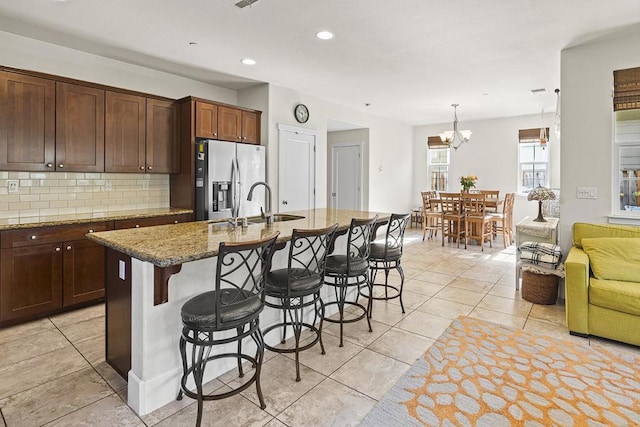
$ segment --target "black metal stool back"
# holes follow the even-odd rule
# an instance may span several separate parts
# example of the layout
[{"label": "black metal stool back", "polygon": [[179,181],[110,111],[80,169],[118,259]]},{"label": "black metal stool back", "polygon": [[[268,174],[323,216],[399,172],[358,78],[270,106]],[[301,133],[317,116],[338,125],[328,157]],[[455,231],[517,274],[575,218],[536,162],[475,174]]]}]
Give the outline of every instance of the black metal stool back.
[{"label": "black metal stool back", "polygon": [[[266,295],[271,298],[266,301],[267,306],[281,310],[283,314],[283,321],[268,327],[263,331],[264,335],[273,330],[282,329],[282,337],[281,342],[285,343],[287,327],[291,326],[294,334],[295,348],[291,349],[274,347],[265,344],[266,348],[272,351],[282,353],[295,353],[296,359],[296,381],[300,381],[299,352],[310,348],[319,342],[322,354],[325,354],[322,338],[322,320],[324,316],[324,304],[320,295],[320,290],[324,282],[325,264],[329,247],[332,242],[337,224],[327,228],[312,230],[302,230],[294,229],[289,248],[288,268],[284,269],[273,270],[267,274]],[[315,334],[315,338],[300,348],[300,339],[303,328],[307,328]],[[313,320],[305,322],[304,311],[308,307],[313,307]],[[315,326],[319,318],[319,326]]]},{"label": "black metal stool back", "polygon": [[[203,401],[222,399],[239,393],[255,382],[261,407],[265,407],[260,385],[260,374],[264,353],[264,341],[259,325],[259,315],[264,307],[264,287],[278,233],[264,239],[241,243],[221,243],[218,250],[215,283],[215,290],[198,295],[190,299],[182,306],[181,313],[183,326],[180,344],[183,372],[178,400],[185,394],[198,401],[198,408],[196,425],[201,426]],[[244,376],[242,365],[242,360],[250,361],[255,368],[253,376],[240,387],[224,393],[203,395],[203,379],[206,365],[209,361],[223,358],[236,358],[240,377]],[[237,354],[230,351],[210,356],[212,346],[232,343],[237,341]],[[242,340],[250,336],[256,345],[256,356],[242,353]],[[196,385],[196,392],[188,390],[186,384],[191,375]],[[218,332],[236,329],[236,334],[231,337],[228,333],[217,335]],[[187,362],[187,343],[191,344],[190,366]]]},{"label": "black metal stool back", "polygon": [[[332,254],[327,257],[325,276],[325,284],[334,287],[335,301],[329,302],[325,306],[338,305],[339,319],[324,318],[327,321],[340,324],[340,347],[343,347],[343,331],[344,323],[351,323],[366,318],[371,333],[372,329],[368,315],[370,303],[366,307],[358,303],[359,287],[365,287],[370,288],[369,273],[369,262],[370,244],[374,231],[374,227],[377,220],[377,216],[371,219],[352,219],[348,234],[346,254]],[[363,313],[353,318],[344,319],[344,305],[358,307]],[[348,290],[353,287],[357,288],[353,294],[354,301],[348,300]]]},{"label": "black metal stool back", "polygon": [[[403,251],[403,245],[405,230],[410,220],[411,214],[392,214],[388,223],[387,229],[384,240],[374,241],[371,245],[371,251],[369,259],[371,272],[371,290],[380,287],[384,287],[384,296],[373,296],[373,292],[366,294],[362,292],[360,293],[371,300],[388,300],[398,298],[400,302],[402,313],[405,313],[402,297],[402,292],[404,281],[404,275],[403,270],[400,264]],[[397,286],[390,285],[388,282],[389,273],[392,268],[396,269],[400,276],[400,284]],[[385,283],[375,283],[376,275],[379,270],[384,270],[385,274]],[[369,316],[371,316],[372,310],[372,303],[369,310]],[[392,290],[391,296],[388,290]]]}]

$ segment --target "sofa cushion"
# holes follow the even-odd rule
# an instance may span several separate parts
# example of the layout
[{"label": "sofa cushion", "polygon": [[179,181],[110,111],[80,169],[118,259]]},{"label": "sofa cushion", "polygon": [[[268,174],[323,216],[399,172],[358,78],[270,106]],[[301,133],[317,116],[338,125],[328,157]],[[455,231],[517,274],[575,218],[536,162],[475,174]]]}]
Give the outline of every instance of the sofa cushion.
[{"label": "sofa cushion", "polygon": [[583,248],[589,257],[589,263],[595,277],[599,279],[608,280],[615,280],[631,282],[640,282],[640,238],[608,237],[602,237],[598,238],[583,238],[582,241]]},{"label": "sofa cushion", "polygon": [[578,222],[573,224],[573,245],[579,248],[582,248],[582,239],[586,238],[609,237],[640,237],[640,227],[614,224],[600,224],[582,223]]},{"label": "sofa cushion", "polygon": [[595,278],[591,278],[589,286],[589,303],[600,307],[634,315],[640,316],[640,283],[609,280],[600,280]]}]

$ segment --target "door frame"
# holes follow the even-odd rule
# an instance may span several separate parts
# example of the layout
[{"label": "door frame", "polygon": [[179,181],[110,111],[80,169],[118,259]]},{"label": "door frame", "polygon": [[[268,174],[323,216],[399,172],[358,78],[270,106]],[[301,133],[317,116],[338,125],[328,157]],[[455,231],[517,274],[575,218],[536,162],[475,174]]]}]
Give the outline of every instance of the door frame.
[{"label": "door frame", "polygon": [[[281,155],[282,151],[280,142],[283,136],[283,132],[286,132],[298,134],[308,135],[313,137],[313,152],[312,171],[311,169],[310,174],[312,189],[312,197],[311,201],[312,205],[309,209],[315,209],[317,204],[316,197],[317,199],[317,147],[319,132],[315,129],[306,128],[280,123],[277,124],[278,131],[278,196],[273,200],[280,200],[281,198],[279,193],[280,186],[283,179],[283,169],[281,166]],[[278,213],[280,210],[280,204],[276,203],[278,207]]]},{"label": "door frame", "polygon": [[363,157],[364,141],[354,141],[352,142],[339,142],[331,144],[330,149],[330,159],[329,182],[329,193],[330,201],[329,205],[331,208],[335,208],[334,203],[335,203],[333,194],[334,192],[334,187],[335,159],[335,153],[336,155],[335,147],[346,146],[358,146],[360,155],[359,158],[360,167],[359,182],[360,186],[359,197],[359,205],[358,209],[362,211],[363,205]]}]

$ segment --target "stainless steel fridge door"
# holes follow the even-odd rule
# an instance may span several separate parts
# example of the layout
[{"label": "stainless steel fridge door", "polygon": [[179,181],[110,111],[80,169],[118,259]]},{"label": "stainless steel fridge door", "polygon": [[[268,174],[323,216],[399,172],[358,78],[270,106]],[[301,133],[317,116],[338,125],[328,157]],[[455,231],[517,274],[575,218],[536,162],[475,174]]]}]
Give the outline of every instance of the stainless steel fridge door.
[{"label": "stainless steel fridge door", "polygon": [[254,191],[252,201],[247,201],[247,195],[252,184],[258,181],[266,181],[266,150],[264,146],[251,145],[247,144],[237,144],[237,155],[239,174],[239,195],[240,207],[239,216],[244,217],[260,215],[260,207],[265,208],[265,195],[266,191],[263,186],[257,187]]},{"label": "stainless steel fridge door", "polygon": [[[207,180],[209,185],[208,192],[208,200],[213,201],[213,185],[210,184],[215,181],[228,181],[232,183],[231,196],[234,200],[237,196],[237,192],[233,182],[234,174],[233,165],[235,161],[236,144],[232,142],[214,141],[209,141],[208,146],[208,173]],[[215,212],[212,210],[213,206],[210,201],[208,204],[209,220],[214,220],[232,218],[232,209],[222,209]]]}]

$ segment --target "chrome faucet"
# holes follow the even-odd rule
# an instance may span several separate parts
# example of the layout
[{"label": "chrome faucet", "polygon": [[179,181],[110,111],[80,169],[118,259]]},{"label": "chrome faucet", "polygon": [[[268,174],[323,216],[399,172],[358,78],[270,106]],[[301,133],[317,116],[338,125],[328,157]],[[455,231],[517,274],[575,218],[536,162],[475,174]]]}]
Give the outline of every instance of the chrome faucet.
[{"label": "chrome faucet", "polygon": [[261,217],[266,219],[268,225],[272,225],[273,221],[272,210],[272,192],[270,187],[267,183],[262,181],[258,181],[253,184],[250,188],[247,199],[248,201],[252,201],[252,194],[255,187],[259,185],[263,185],[266,189],[267,193],[266,208],[265,206],[266,212],[262,211],[261,207]]}]

